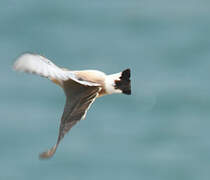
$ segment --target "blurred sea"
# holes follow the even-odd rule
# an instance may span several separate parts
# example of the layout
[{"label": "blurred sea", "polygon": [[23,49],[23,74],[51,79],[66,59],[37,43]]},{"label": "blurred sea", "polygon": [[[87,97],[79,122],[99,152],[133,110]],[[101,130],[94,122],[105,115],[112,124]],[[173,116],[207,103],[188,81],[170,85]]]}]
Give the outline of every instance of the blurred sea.
[{"label": "blurred sea", "polygon": [[[0,180],[35,180],[39,179],[52,180],[62,179],[81,180],[119,180],[209,180],[210,176],[210,57],[210,1],[202,0],[178,0],[174,1],[162,0],[110,0],[102,1],[72,0],[68,1],[60,0],[51,1],[31,0],[2,0],[0,4],[0,112]],[[72,69],[99,69],[109,74],[118,72],[130,67],[132,71],[132,96],[118,95],[108,96],[97,100],[90,109],[85,120],[77,124],[64,139],[54,157],[46,161],[41,161],[37,158],[39,153],[51,147],[56,141],[60,119],[65,101],[64,92],[46,79],[36,76],[23,74],[12,71],[12,65],[16,57],[27,51],[44,55],[60,66]]]}]

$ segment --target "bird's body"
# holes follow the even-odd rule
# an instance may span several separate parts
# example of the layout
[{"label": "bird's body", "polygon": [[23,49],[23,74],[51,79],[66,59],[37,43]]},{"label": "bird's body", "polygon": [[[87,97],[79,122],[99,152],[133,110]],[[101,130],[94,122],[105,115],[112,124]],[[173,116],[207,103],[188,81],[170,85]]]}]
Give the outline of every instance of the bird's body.
[{"label": "bird's body", "polygon": [[87,111],[96,98],[109,94],[118,93],[131,94],[130,77],[130,69],[126,69],[125,71],[115,74],[107,75],[103,72],[96,70],[90,70],[74,71],[59,67],[54,64],[49,60],[42,56],[35,54],[26,53],[20,56],[17,60],[14,65],[14,70],[21,71],[36,74],[47,78],[56,84],[63,88],[66,96],[66,103],[62,117],[59,132],[58,140],[54,147],[49,150],[50,151],[45,152],[40,155],[41,158],[47,158],[52,157],[56,150],[58,146],[60,141],[69,130],[80,120],[85,118]]},{"label": "bird's body", "polygon": [[106,76],[105,73],[102,72],[97,70],[84,70],[80,71],[73,71],[71,72],[75,73],[80,80],[91,82],[95,83],[100,84],[101,88],[100,92],[99,90],[99,95],[97,96],[101,96],[106,94],[105,85]]}]

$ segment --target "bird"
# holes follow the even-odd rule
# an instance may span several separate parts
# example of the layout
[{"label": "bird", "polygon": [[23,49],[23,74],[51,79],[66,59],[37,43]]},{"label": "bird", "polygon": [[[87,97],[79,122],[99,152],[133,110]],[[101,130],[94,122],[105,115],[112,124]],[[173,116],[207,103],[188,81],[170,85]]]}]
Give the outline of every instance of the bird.
[{"label": "bird", "polygon": [[127,95],[131,95],[131,82],[130,78],[131,74],[131,70],[128,68],[121,72],[113,74],[108,75],[101,71],[97,70],[71,70],[57,66],[51,61],[45,57],[41,55],[32,53],[24,53],[19,56],[15,61],[13,67],[14,71],[24,72],[38,75],[47,78],[54,83],[59,86],[63,89],[66,97],[66,101],[63,113],[60,121],[60,125],[57,140],[54,146],[50,149],[44,152],[39,155],[40,159],[47,159],[52,157],[55,153],[58,147],[60,142],[76,123],[82,119],[85,119],[88,110],[92,104],[97,98],[107,95],[118,93],[126,94]]}]

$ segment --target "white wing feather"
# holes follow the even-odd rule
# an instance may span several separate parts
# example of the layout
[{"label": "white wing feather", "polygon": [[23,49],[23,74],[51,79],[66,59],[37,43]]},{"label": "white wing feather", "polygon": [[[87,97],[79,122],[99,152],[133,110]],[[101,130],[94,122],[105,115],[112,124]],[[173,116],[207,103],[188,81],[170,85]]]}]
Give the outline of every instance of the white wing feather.
[{"label": "white wing feather", "polygon": [[69,79],[71,79],[81,84],[89,86],[101,86],[98,84],[86,81],[82,81],[78,79],[74,73],[70,71],[65,71],[60,68],[53,63],[49,60],[41,55],[35,54],[26,53],[26,54],[21,55],[16,61],[14,64],[14,69],[17,71],[30,73],[35,74],[51,79],[55,79],[59,81],[65,81]]}]

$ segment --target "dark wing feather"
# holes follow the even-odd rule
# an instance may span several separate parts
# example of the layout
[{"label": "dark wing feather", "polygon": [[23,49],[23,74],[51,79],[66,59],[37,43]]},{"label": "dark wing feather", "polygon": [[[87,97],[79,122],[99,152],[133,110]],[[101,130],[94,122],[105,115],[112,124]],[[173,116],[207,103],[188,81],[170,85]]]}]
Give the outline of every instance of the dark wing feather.
[{"label": "dark wing feather", "polygon": [[40,155],[40,158],[48,158],[52,157],[56,150],[60,142],[68,131],[80,120],[84,117],[88,109],[93,102],[97,96],[100,89],[100,87],[96,86],[85,86],[74,81],[70,80],[64,82],[64,89],[66,96],[66,103],[63,114],[61,120],[58,138],[56,143],[54,147],[53,147],[49,150],[45,152]]}]

